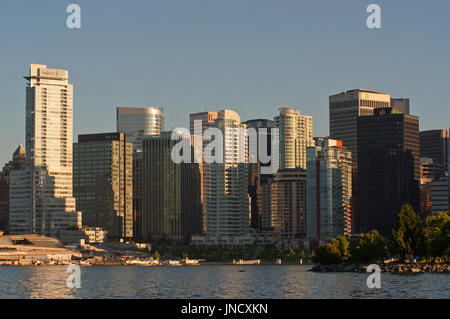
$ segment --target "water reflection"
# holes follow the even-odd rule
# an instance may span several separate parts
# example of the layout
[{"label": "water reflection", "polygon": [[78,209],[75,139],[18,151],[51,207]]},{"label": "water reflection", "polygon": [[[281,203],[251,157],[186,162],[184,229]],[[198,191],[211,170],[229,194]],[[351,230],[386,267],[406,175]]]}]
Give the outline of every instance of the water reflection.
[{"label": "water reflection", "polygon": [[433,274],[399,275],[382,273],[382,289],[368,289],[366,285],[367,274],[353,273],[315,273],[306,271],[311,267],[306,265],[284,266],[223,266],[175,267],[139,267],[103,266],[81,267],[81,289],[68,289],[65,283],[69,275],[64,266],[14,267],[0,266],[0,298],[450,298],[449,286],[450,278],[445,274]]}]

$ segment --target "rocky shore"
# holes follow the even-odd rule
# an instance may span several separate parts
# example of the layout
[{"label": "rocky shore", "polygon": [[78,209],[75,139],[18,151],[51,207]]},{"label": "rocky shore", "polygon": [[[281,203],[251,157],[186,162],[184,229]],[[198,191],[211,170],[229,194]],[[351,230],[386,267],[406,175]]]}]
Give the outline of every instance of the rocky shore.
[{"label": "rocky shore", "polygon": [[[446,264],[440,264],[431,263],[427,264],[383,264],[379,265],[382,272],[401,273],[423,273],[427,272],[440,273],[450,273],[450,265]],[[326,265],[318,264],[313,266],[314,267],[308,271],[319,272],[360,272],[364,273],[367,272],[367,265],[359,264],[338,264]]]}]

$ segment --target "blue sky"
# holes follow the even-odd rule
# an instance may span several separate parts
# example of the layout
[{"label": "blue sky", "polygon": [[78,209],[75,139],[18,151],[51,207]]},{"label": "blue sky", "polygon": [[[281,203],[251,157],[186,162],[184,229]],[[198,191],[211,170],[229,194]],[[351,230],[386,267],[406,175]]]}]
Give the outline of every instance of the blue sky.
[{"label": "blue sky", "polygon": [[[421,1],[402,1],[356,0],[338,1],[236,0],[218,1],[212,0],[166,1],[132,0],[128,1],[100,0],[42,0],[38,1],[2,0],[0,6],[0,167],[9,160],[17,144],[25,140],[25,76],[31,62],[69,70],[70,82],[74,84],[74,140],[78,134],[115,131],[115,106],[159,106],[164,108],[166,116],[166,129],[179,126],[188,127],[188,113],[227,107],[238,111],[243,120],[254,118],[272,118],[280,106],[296,106],[305,114],[314,116],[315,136],[328,135],[328,96],[346,89],[365,88],[388,93],[395,97],[411,98],[411,113],[420,116],[420,130],[450,127],[450,0]],[[71,3],[80,4],[82,11],[82,27],[79,31],[66,28],[66,6]],[[366,28],[366,7],[371,3],[380,4],[382,11],[382,29]]]}]

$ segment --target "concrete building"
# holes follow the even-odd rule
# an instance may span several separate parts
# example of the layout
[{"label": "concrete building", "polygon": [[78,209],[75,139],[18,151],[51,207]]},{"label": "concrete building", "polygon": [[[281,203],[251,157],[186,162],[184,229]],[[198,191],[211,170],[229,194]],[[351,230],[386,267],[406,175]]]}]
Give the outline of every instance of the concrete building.
[{"label": "concrete building", "polygon": [[13,154],[12,161],[8,162],[3,168],[3,171],[0,172],[0,230],[6,233],[9,232],[9,213],[10,175],[11,171],[14,170],[25,168],[26,153],[21,143]]},{"label": "concrete building", "polygon": [[[207,225],[206,236],[210,238],[215,237],[224,237],[245,236],[249,233],[250,219],[250,202],[248,194],[248,138],[245,124],[241,123],[239,114],[231,110],[221,110],[211,127],[220,132],[223,138],[223,143],[214,139],[209,146],[216,142],[214,154],[219,156],[219,161],[215,161],[212,154],[204,153],[205,161],[204,168],[206,201],[206,221]],[[215,138],[222,138],[219,135]]]},{"label": "concrete building", "polygon": [[432,215],[436,215],[440,212],[450,212],[448,193],[449,195],[449,184],[448,180],[449,180],[448,176],[444,176],[437,180],[433,181],[431,184],[431,191],[432,211]]},{"label": "concrete building", "polygon": [[273,230],[274,238],[279,241],[286,241],[290,247],[293,241],[298,241],[305,238],[306,234],[306,171],[300,168],[295,169],[282,169],[277,172],[269,182],[270,186],[271,216],[271,227]]},{"label": "concrete building", "polygon": [[114,133],[109,133],[78,135],[78,143],[74,143],[73,176],[74,195],[77,201],[77,209],[83,212],[83,225],[91,227],[101,227],[107,231],[110,238],[117,239],[132,239],[133,233],[133,144],[127,141],[125,133]]},{"label": "concrete building", "polygon": [[341,141],[325,138],[316,138],[316,146],[307,149],[307,218],[307,237],[310,242],[314,244],[320,244],[325,243],[338,236],[350,236],[352,232],[352,169],[351,154],[349,150],[343,147]]},{"label": "concrete building", "polygon": [[365,232],[375,229],[379,231],[381,235],[388,237],[391,235],[391,227],[396,216],[404,204],[409,203],[417,212],[419,208],[419,121],[418,117],[397,112],[393,108],[376,109],[374,116],[359,117],[357,122],[358,128],[358,211],[357,222],[358,232]]},{"label": "concrete building", "polygon": [[144,139],[143,186],[143,204],[141,220],[138,224],[142,227],[140,233],[143,241],[158,238],[169,238],[175,240],[183,240],[202,233],[202,213],[200,193],[200,172],[197,163],[175,163],[171,156],[173,147],[182,140],[188,140],[187,147],[192,148],[188,137],[179,132],[176,139],[172,139],[172,132],[164,132],[157,136],[150,136]]},{"label": "concrete building", "polygon": [[284,169],[301,168],[306,169],[306,148],[314,145],[313,136],[313,117],[301,115],[299,109],[284,107],[279,109],[280,114],[274,118],[275,127],[279,129],[279,165],[280,169]]},{"label": "concrete building", "polygon": [[43,234],[49,236],[57,236],[60,231],[69,227],[81,227],[81,213],[75,210],[75,200],[72,195],[72,180],[73,86],[68,81],[68,71],[59,69],[49,69],[45,65],[31,64],[29,75],[25,77],[28,81],[26,92],[26,152],[27,156],[25,169],[11,171],[10,198],[10,233],[15,234],[32,233]]}]

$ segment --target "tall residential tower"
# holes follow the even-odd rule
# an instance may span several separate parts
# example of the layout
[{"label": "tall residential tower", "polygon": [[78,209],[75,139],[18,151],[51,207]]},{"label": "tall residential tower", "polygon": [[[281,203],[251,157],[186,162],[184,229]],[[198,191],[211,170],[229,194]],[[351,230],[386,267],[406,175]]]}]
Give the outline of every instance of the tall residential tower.
[{"label": "tall residential tower", "polygon": [[73,87],[68,81],[68,70],[50,69],[45,65],[31,64],[29,75],[25,77],[28,81],[26,92],[26,168],[21,170],[12,171],[10,189],[10,233],[37,233],[52,236],[58,236],[61,231],[73,226],[81,227],[81,213],[77,213],[75,209],[75,200],[72,194],[72,179]]}]

